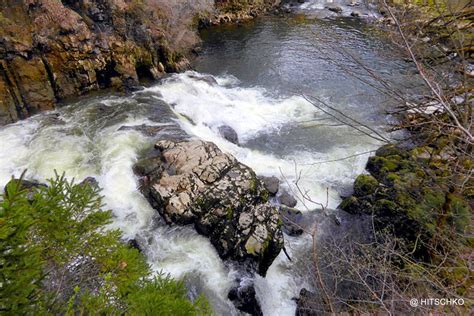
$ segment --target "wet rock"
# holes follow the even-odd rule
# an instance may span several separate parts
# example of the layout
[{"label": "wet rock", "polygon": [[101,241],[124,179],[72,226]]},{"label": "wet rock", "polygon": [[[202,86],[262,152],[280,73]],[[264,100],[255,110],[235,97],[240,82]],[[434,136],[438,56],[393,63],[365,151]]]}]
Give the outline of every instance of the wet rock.
[{"label": "wet rock", "polygon": [[127,245],[131,248],[136,249],[140,252],[142,251],[140,246],[136,239],[130,239],[127,243]]},{"label": "wet rock", "polygon": [[279,210],[280,216],[282,220],[283,224],[283,230],[287,235],[292,236],[299,236],[304,232],[303,227],[305,226],[304,219],[302,212],[298,210],[282,206]]},{"label": "wet rock", "polygon": [[361,15],[359,11],[352,11],[351,14],[352,17],[360,17]]},{"label": "wet rock", "polygon": [[140,125],[130,126],[121,126],[118,130],[118,131],[122,131],[133,130],[140,132],[146,136],[154,137],[155,136],[161,131],[164,129],[164,126],[152,126],[144,124]]},{"label": "wet rock", "polygon": [[197,231],[208,237],[222,258],[238,261],[250,260],[255,270],[261,275],[265,275],[266,271],[283,246],[283,237],[278,212],[268,201],[268,192],[252,170],[239,162],[233,157],[222,152],[212,143],[200,141],[178,141],[162,140],[155,145],[162,155],[138,163],[133,170],[141,177],[141,190],[155,209],[160,213],[167,223],[186,224],[194,224]]},{"label": "wet rock", "polygon": [[260,179],[263,183],[265,187],[272,196],[276,195],[279,189],[280,182],[278,178],[273,176],[269,177],[262,176],[264,177],[259,177]]},{"label": "wet rock", "polygon": [[282,189],[279,196],[278,197],[278,201],[282,204],[291,208],[296,206],[297,204],[297,200],[285,190],[283,189]]},{"label": "wet rock", "polygon": [[99,184],[97,180],[93,177],[88,177],[86,178],[79,184],[83,186],[86,185],[90,186],[90,187],[95,189],[99,189]]},{"label": "wet rock", "polygon": [[338,6],[331,6],[327,7],[328,10],[336,13],[341,13],[342,11],[342,7]]},{"label": "wet rock", "polygon": [[7,188],[13,185],[18,185],[18,190],[22,190],[20,191],[26,190],[27,192],[27,197],[28,201],[32,202],[34,199],[34,195],[35,195],[38,188],[43,187],[47,187],[47,185],[34,180],[16,179],[11,179],[6,185],[4,188],[4,192],[6,197],[8,197],[8,192]]},{"label": "wet rock", "polygon": [[237,309],[244,312],[249,314],[258,316],[263,315],[260,305],[257,299],[253,281],[245,281],[232,288],[228,294],[228,298],[233,302]]},{"label": "wet rock", "polygon": [[188,76],[191,78],[201,81],[205,82],[211,86],[218,85],[218,83],[216,79],[213,76],[209,75],[199,75],[189,74]]},{"label": "wet rock", "polygon": [[45,116],[41,122],[42,127],[43,126],[60,125],[64,125],[67,123],[61,118],[59,113],[54,113],[50,115],[45,115]]},{"label": "wet rock", "polygon": [[296,300],[297,304],[295,315],[298,316],[314,316],[319,315],[325,313],[321,313],[321,309],[318,303],[320,298],[314,293],[304,288],[300,291],[299,296]]},{"label": "wet rock", "polygon": [[218,127],[219,134],[225,139],[232,143],[237,144],[239,143],[238,135],[235,130],[231,127],[227,125],[223,125]]}]

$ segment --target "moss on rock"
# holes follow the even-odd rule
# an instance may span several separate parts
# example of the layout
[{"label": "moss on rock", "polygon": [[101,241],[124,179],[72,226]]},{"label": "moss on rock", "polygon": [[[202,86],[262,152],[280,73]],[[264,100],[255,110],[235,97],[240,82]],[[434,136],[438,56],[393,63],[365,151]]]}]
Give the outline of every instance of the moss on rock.
[{"label": "moss on rock", "polygon": [[436,165],[431,164],[429,156],[424,153],[433,153],[433,149],[419,148],[408,150],[391,145],[382,147],[377,151],[375,156],[369,159],[367,166],[370,175],[360,175],[355,182],[353,195],[345,198],[338,207],[351,213],[374,214],[374,222],[378,230],[389,228],[394,232],[396,236],[405,240],[408,247],[414,247],[416,243],[419,253],[431,252],[416,242],[419,237],[426,245],[436,240],[438,244],[444,240],[450,240],[455,237],[461,242],[465,243],[464,236],[469,223],[470,208],[465,196],[454,193],[453,188],[446,177],[437,175],[444,175],[447,169],[440,160]]}]

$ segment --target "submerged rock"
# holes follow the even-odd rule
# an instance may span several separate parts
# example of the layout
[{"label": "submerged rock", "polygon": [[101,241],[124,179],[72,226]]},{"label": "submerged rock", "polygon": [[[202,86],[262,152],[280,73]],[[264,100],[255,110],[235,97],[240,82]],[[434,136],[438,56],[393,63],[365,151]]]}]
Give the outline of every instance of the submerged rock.
[{"label": "submerged rock", "polygon": [[358,11],[352,11],[351,14],[352,17],[360,17],[361,15],[362,14]]},{"label": "submerged rock", "polygon": [[24,190],[27,191],[27,197],[28,201],[32,202],[34,200],[34,196],[36,193],[38,188],[43,187],[47,187],[47,185],[34,180],[29,180],[12,178],[5,186],[4,189],[5,196],[8,197],[8,192],[7,188],[12,185],[14,184],[18,185],[19,192]]},{"label": "submerged rock", "polygon": [[238,135],[235,130],[231,127],[227,125],[223,125],[223,126],[218,127],[219,134],[225,139],[232,143],[237,144],[239,143]]},{"label": "submerged rock", "polygon": [[150,136],[151,137],[155,136],[166,127],[164,126],[152,126],[144,124],[140,124],[142,125],[127,126],[127,125],[122,126],[117,130],[120,131],[125,131],[132,130],[140,132],[146,136]]},{"label": "submerged rock", "polygon": [[90,187],[95,189],[99,189],[99,184],[97,180],[93,177],[87,177],[79,184],[82,186],[90,186]]},{"label": "submerged rock", "polygon": [[200,141],[175,141],[163,140],[154,145],[160,152],[159,157],[149,158],[138,162],[133,170],[141,177],[141,190],[155,209],[160,213],[167,223],[188,224],[193,223],[198,232],[208,237],[222,258],[240,261],[251,261],[259,274],[264,275],[283,246],[283,235],[277,210],[267,202],[269,194],[255,174],[250,168],[240,163],[232,156],[222,152],[212,143]]}]

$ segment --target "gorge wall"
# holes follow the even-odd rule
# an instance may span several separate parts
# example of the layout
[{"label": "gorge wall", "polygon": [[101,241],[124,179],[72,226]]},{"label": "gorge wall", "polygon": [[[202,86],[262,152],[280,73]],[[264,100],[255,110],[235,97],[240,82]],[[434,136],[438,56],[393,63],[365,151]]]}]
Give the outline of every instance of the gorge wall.
[{"label": "gorge wall", "polygon": [[0,0],[0,125],[11,123],[42,111],[55,108],[59,102],[69,97],[104,88],[128,89],[145,80],[156,80],[168,72],[180,71],[190,66],[185,55],[199,40],[196,32],[198,27],[250,18],[277,4],[279,0],[180,0],[171,2],[166,0],[25,0],[21,1]]}]

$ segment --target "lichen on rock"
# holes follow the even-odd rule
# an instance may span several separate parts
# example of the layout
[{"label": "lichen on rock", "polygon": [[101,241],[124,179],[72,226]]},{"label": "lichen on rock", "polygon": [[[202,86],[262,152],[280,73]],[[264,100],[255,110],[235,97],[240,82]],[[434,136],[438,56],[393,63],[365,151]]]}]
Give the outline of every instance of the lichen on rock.
[{"label": "lichen on rock", "polygon": [[188,224],[193,223],[198,232],[208,237],[222,258],[240,261],[250,260],[258,273],[265,275],[266,271],[283,247],[283,237],[280,218],[277,209],[267,202],[268,194],[262,183],[250,168],[240,163],[233,157],[220,151],[214,144],[202,141],[178,141],[163,140],[154,145],[160,152],[159,157],[148,158],[137,163],[134,170],[141,178],[141,190],[156,210],[160,213],[167,223]]}]

